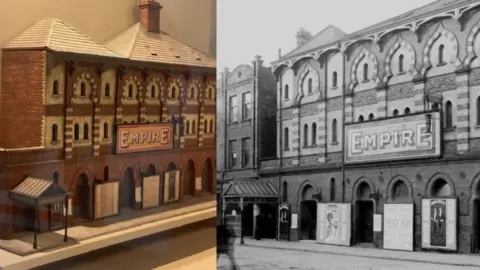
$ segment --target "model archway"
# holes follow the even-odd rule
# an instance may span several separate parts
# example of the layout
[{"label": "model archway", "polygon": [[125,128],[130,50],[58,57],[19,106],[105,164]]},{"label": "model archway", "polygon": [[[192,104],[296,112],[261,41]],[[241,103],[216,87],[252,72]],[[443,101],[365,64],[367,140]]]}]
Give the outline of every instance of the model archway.
[{"label": "model archway", "polygon": [[89,179],[86,173],[81,173],[76,180],[74,205],[72,214],[77,221],[86,220],[90,219],[90,209],[91,195],[90,190]]},{"label": "model archway", "polygon": [[147,176],[151,176],[156,174],[156,169],[154,165],[153,164],[149,164],[149,165],[146,170],[146,172],[145,172]]},{"label": "model archway", "polygon": [[300,231],[299,238],[302,240],[316,240],[316,235],[317,213],[317,201],[312,198],[316,193],[316,191],[312,185],[306,184],[301,191],[300,202]]},{"label": "model archway", "polygon": [[194,161],[190,159],[188,162],[187,167],[183,180],[183,195],[186,196],[193,196],[195,192],[195,166]]},{"label": "model archway", "polygon": [[134,172],[132,168],[128,166],[123,173],[123,177],[120,182],[119,193],[119,199],[120,209],[133,208],[134,208],[135,204],[135,183]]},{"label": "model archway", "polygon": [[202,178],[202,192],[205,192],[214,193],[213,186],[213,173],[212,162],[210,158],[206,158],[208,159],[205,161]]}]

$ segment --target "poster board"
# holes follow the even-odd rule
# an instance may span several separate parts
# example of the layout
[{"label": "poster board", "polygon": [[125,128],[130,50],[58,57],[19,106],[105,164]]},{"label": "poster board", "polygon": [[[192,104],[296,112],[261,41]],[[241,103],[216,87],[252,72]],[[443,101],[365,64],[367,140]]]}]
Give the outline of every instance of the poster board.
[{"label": "poster board", "polygon": [[376,232],[381,232],[382,230],[382,215],[380,214],[374,214],[373,219],[374,224],[373,227],[373,231]]},{"label": "poster board", "polygon": [[180,170],[177,170],[173,171],[165,172],[164,177],[164,203],[174,202],[179,200],[179,196],[180,174]]},{"label": "poster board", "polygon": [[155,207],[159,205],[160,195],[160,175],[154,175],[152,176],[144,177],[143,180],[143,203],[142,207],[144,208],[148,208]]},{"label": "poster board", "polygon": [[319,203],[317,209],[317,243],[350,246],[351,234],[351,204],[343,203]]},{"label": "poster board", "polygon": [[118,199],[119,195],[119,182],[117,181],[115,182],[108,182],[95,185],[95,199],[94,214],[94,218],[97,219],[103,218],[119,214],[119,208],[118,210],[119,203]]},{"label": "poster board", "polygon": [[414,249],[413,245],[414,241],[414,204],[384,204],[384,249],[399,250],[413,251]]},{"label": "poster board", "polygon": [[457,199],[450,197],[448,198],[422,198],[422,205],[421,213],[422,221],[422,248],[427,249],[446,250],[457,251]]},{"label": "poster board", "polygon": [[292,213],[291,216],[291,229],[297,229],[298,227],[298,214],[296,213]]}]

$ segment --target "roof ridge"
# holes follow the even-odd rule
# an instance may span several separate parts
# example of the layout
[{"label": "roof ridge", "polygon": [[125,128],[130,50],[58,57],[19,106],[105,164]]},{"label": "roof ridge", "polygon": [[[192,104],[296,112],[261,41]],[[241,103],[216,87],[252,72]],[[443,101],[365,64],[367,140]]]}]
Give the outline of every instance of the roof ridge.
[{"label": "roof ridge", "polygon": [[[182,41],[174,37],[163,31],[160,31],[160,33],[162,33],[170,37],[176,41],[190,48],[191,49],[195,50],[195,51],[205,55],[206,56],[216,60],[217,59],[213,58],[214,57],[205,52],[201,51],[198,49],[190,45],[189,45]],[[144,30],[142,27],[142,31]]]},{"label": "roof ridge", "polygon": [[56,18],[48,18],[44,20],[52,20],[52,24],[49,30],[49,32],[46,38],[46,44],[44,45],[48,46],[50,45],[54,30],[58,22],[58,19]]},{"label": "roof ridge", "polygon": [[[134,24],[132,28],[136,28],[135,33],[131,42],[131,46],[130,44],[128,52],[128,57],[130,57],[132,55],[134,48],[137,43],[137,40],[141,30],[141,24],[140,22],[136,22],[138,23]],[[131,29],[129,28],[123,32],[125,32]]]},{"label": "roof ridge", "polygon": [[137,28],[136,32],[133,39],[132,40],[130,45],[129,48],[127,57],[130,57],[134,49],[139,33],[140,26],[140,22],[138,22],[134,24],[115,35],[106,41],[105,42],[105,46],[108,47],[108,45],[114,41],[118,38],[122,36],[129,31],[135,28]]}]

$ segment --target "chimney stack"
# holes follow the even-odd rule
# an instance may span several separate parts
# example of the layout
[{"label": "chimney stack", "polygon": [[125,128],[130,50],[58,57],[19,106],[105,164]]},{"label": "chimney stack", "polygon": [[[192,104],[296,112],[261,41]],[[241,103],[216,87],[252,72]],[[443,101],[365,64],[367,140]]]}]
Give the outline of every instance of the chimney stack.
[{"label": "chimney stack", "polygon": [[296,35],[297,41],[297,47],[298,47],[304,44],[309,41],[312,37],[312,33],[303,28],[300,28]]},{"label": "chimney stack", "polygon": [[143,27],[149,32],[160,33],[160,11],[162,7],[159,3],[154,0],[140,0],[139,8],[140,10],[140,22]]}]

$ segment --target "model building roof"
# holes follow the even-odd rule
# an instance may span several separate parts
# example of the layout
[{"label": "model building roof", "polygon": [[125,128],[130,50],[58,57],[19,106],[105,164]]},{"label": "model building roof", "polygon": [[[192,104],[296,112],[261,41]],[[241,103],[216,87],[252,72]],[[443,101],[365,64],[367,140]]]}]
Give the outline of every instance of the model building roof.
[{"label": "model building roof", "polygon": [[201,67],[216,68],[216,60],[204,53],[177,40],[164,32],[156,33],[149,32],[142,27],[140,23],[134,25],[104,44],[96,41],[61,20],[54,18],[47,18],[37,22],[16,37],[3,47],[5,49],[30,49],[47,48],[53,51],[89,55],[122,58],[139,61]]},{"label": "model building roof", "polygon": [[149,32],[140,25],[142,24],[138,23],[128,29],[106,43],[106,46],[117,53],[132,60],[160,63],[166,63],[180,65],[216,68],[216,60],[204,53],[177,40],[164,32],[157,33]]}]

